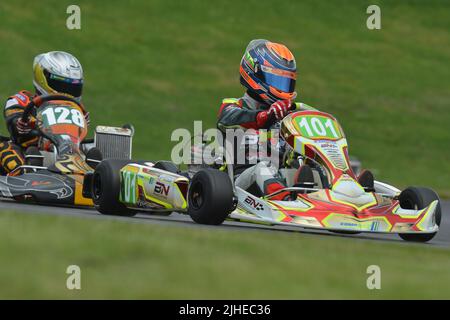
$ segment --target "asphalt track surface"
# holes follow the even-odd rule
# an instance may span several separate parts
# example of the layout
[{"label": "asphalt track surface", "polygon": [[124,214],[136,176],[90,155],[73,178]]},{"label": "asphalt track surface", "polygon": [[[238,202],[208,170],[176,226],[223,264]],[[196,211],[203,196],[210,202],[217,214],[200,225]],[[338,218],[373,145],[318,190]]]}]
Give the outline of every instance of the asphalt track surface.
[{"label": "asphalt track surface", "polygon": [[[210,226],[200,225],[193,222],[188,215],[173,213],[168,216],[160,216],[143,214],[139,214],[133,217],[121,217],[105,216],[100,214],[94,209],[89,209],[62,207],[54,207],[31,204],[24,204],[9,200],[2,199],[0,202],[0,212],[6,210],[22,212],[29,214],[36,214],[57,215],[81,217],[96,219],[113,219],[133,223],[156,224],[170,226],[193,228],[213,228],[225,230],[253,231],[272,232],[295,232],[320,237],[326,236],[331,237],[349,237],[361,240],[382,241],[390,242],[409,243],[404,241],[394,234],[369,234],[365,233],[353,235],[341,234],[337,234],[326,231],[318,231],[293,227],[277,226],[268,226],[241,222],[227,221],[223,224],[219,226]],[[442,215],[442,219],[440,229],[437,235],[429,242],[421,245],[441,246],[450,247],[450,201],[441,201]]]}]

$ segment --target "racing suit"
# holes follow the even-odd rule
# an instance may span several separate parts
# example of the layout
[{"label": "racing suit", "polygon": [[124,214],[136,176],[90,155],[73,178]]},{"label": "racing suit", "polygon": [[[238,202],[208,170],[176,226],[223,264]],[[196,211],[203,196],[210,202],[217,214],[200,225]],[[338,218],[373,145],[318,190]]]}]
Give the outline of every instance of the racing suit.
[{"label": "racing suit", "polygon": [[[6,102],[4,109],[4,117],[7,129],[8,129],[11,139],[10,141],[4,141],[0,143],[0,168],[1,174],[7,174],[25,163],[23,152],[29,146],[37,145],[38,137],[31,134],[19,134],[16,126],[17,120],[21,117],[26,106],[34,96],[33,94],[26,90],[22,90],[12,96],[10,96]],[[35,122],[34,116],[30,116],[30,126],[33,127]]]},{"label": "racing suit", "polygon": [[[268,107],[256,100],[247,93],[241,98],[229,98],[223,100],[219,110],[217,126],[224,134],[227,129],[268,129],[271,124],[270,121],[264,121],[259,115],[261,111],[267,110]],[[266,195],[277,191],[285,187],[285,183],[278,173],[278,168],[269,161],[263,160],[256,164],[249,166],[249,165],[242,167],[235,166],[235,173],[241,173],[235,180],[235,185],[256,195]],[[317,110],[303,103],[295,103],[297,110]],[[280,199],[286,195],[280,194]]]},{"label": "racing suit", "polygon": [[[30,133],[22,134],[17,131],[17,122],[20,118],[29,102],[36,96],[30,92],[25,90],[22,90],[12,96],[10,96],[6,102],[4,109],[4,118],[11,140],[9,141],[4,141],[0,143],[0,174],[4,175],[7,174],[16,175],[21,174],[20,170],[13,171],[18,167],[25,164],[24,152],[29,146],[38,146],[39,137]],[[29,120],[29,127],[34,128],[36,120],[35,118],[35,114],[32,113]],[[89,124],[87,111],[84,114]]]}]

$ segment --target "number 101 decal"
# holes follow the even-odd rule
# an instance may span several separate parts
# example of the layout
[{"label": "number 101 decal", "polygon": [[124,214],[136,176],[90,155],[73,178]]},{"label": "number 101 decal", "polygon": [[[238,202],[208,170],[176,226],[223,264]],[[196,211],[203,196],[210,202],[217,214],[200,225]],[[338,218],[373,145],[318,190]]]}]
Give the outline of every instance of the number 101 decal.
[{"label": "number 101 decal", "polygon": [[343,137],[340,131],[338,126],[334,120],[330,118],[322,116],[315,116],[308,115],[304,116],[297,117],[295,122],[297,126],[298,126],[303,137],[316,139],[319,138],[326,138],[335,140]]}]

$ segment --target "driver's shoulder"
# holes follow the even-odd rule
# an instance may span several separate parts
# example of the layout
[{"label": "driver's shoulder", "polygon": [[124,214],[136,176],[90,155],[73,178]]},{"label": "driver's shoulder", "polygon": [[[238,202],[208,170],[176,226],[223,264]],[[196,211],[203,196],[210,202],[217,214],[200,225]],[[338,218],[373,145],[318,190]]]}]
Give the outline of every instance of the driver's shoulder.
[{"label": "driver's shoulder", "polygon": [[228,105],[235,105],[241,107],[243,103],[242,98],[223,98],[222,101],[221,106]]},{"label": "driver's shoulder", "polygon": [[30,92],[26,90],[21,90],[19,91],[13,95],[9,96],[5,104],[5,110],[10,108],[14,108],[18,106],[23,107],[25,107],[30,102],[34,95]]},{"label": "driver's shoulder", "polygon": [[242,108],[243,106],[242,99],[240,98],[225,98],[223,99],[222,99],[218,114],[218,116],[222,115],[223,111],[229,108],[230,107],[235,107]]}]

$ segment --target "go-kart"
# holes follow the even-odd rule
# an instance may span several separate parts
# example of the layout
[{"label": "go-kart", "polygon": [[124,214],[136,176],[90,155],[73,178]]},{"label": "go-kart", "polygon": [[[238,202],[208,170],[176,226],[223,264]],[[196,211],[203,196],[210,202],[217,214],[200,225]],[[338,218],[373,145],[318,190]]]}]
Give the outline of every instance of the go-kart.
[{"label": "go-kart", "polygon": [[[343,130],[335,118],[329,114],[317,111],[299,111],[288,114],[279,125],[280,139],[286,146],[282,165],[278,172],[287,183],[287,187],[268,195],[255,195],[234,185],[234,194],[237,198],[237,208],[227,218],[249,222],[295,226],[314,229],[321,229],[343,233],[397,233],[403,240],[423,242],[431,240],[438,231],[441,218],[440,200],[437,194],[431,189],[419,187],[409,187],[402,191],[385,183],[374,181],[370,186],[361,185],[350,164],[347,143]],[[305,164],[310,168],[306,179],[299,181],[300,171]],[[232,181],[234,173],[233,168],[229,164],[228,171]],[[286,193],[290,195],[280,200],[279,196]],[[213,212],[203,214],[216,214]]]},{"label": "go-kart", "polygon": [[[28,120],[31,114],[35,113],[36,123],[32,133],[40,138],[37,146],[29,147],[25,152],[25,164],[17,168],[5,176],[0,176],[0,190],[2,198],[11,198],[18,201],[35,202],[45,204],[56,205],[93,206],[92,200],[82,196],[82,186],[85,173],[93,171],[95,167],[102,159],[102,151],[95,147],[95,139],[86,139],[88,125],[84,117],[82,105],[76,100],[64,95],[36,96],[26,107],[22,116],[22,120]],[[9,140],[9,137],[2,137],[3,141]],[[116,129],[112,126],[109,130]]]},{"label": "go-kart", "polygon": [[[231,211],[234,205],[233,191],[231,181],[226,173],[215,169],[203,169],[196,173],[192,179],[185,173],[180,171],[176,165],[168,161],[138,161],[115,159],[105,159],[96,167],[94,172],[87,173],[84,180],[83,191],[84,196],[93,200],[96,209],[102,214],[122,216],[133,216],[139,212],[156,215],[169,215],[173,212],[187,213],[197,222],[207,224],[220,224]],[[207,215],[197,210],[198,206],[215,214]],[[194,195],[187,190],[200,189],[200,194]]]},{"label": "go-kart", "polygon": [[[297,111],[290,114],[280,122],[280,138],[284,142],[291,161],[289,165],[284,162],[278,173],[287,181],[287,187],[268,195],[260,195],[246,191],[234,184],[235,176],[232,164],[227,164],[228,173],[212,168],[201,169],[190,175],[179,171],[176,165],[169,162],[138,162],[109,159],[103,162],[85,178],[84,195],[93,199],[96,208],[103,214],[126,215],[132,216],[140,211],[155,213],[169,213],[173,211],[188,213],[195,222],[203,224],[220,224],[227,219],[264,224],[296,226],[302,228],[326,230],[343,233],[396,233],[404,240],[424,242],[431,240],[438,231],[441,218],[440,199],[430,188],[410,187],[402,191],[385,183],[376,181],[369,187],[360,184],[350,165],[346,138],[340,125],[332,115],[317,111]],[[311,166],[311,173],[308,181],[296,181],[299,168],[305,165]],[[279,201],[281,193],[289,195]]]}]

